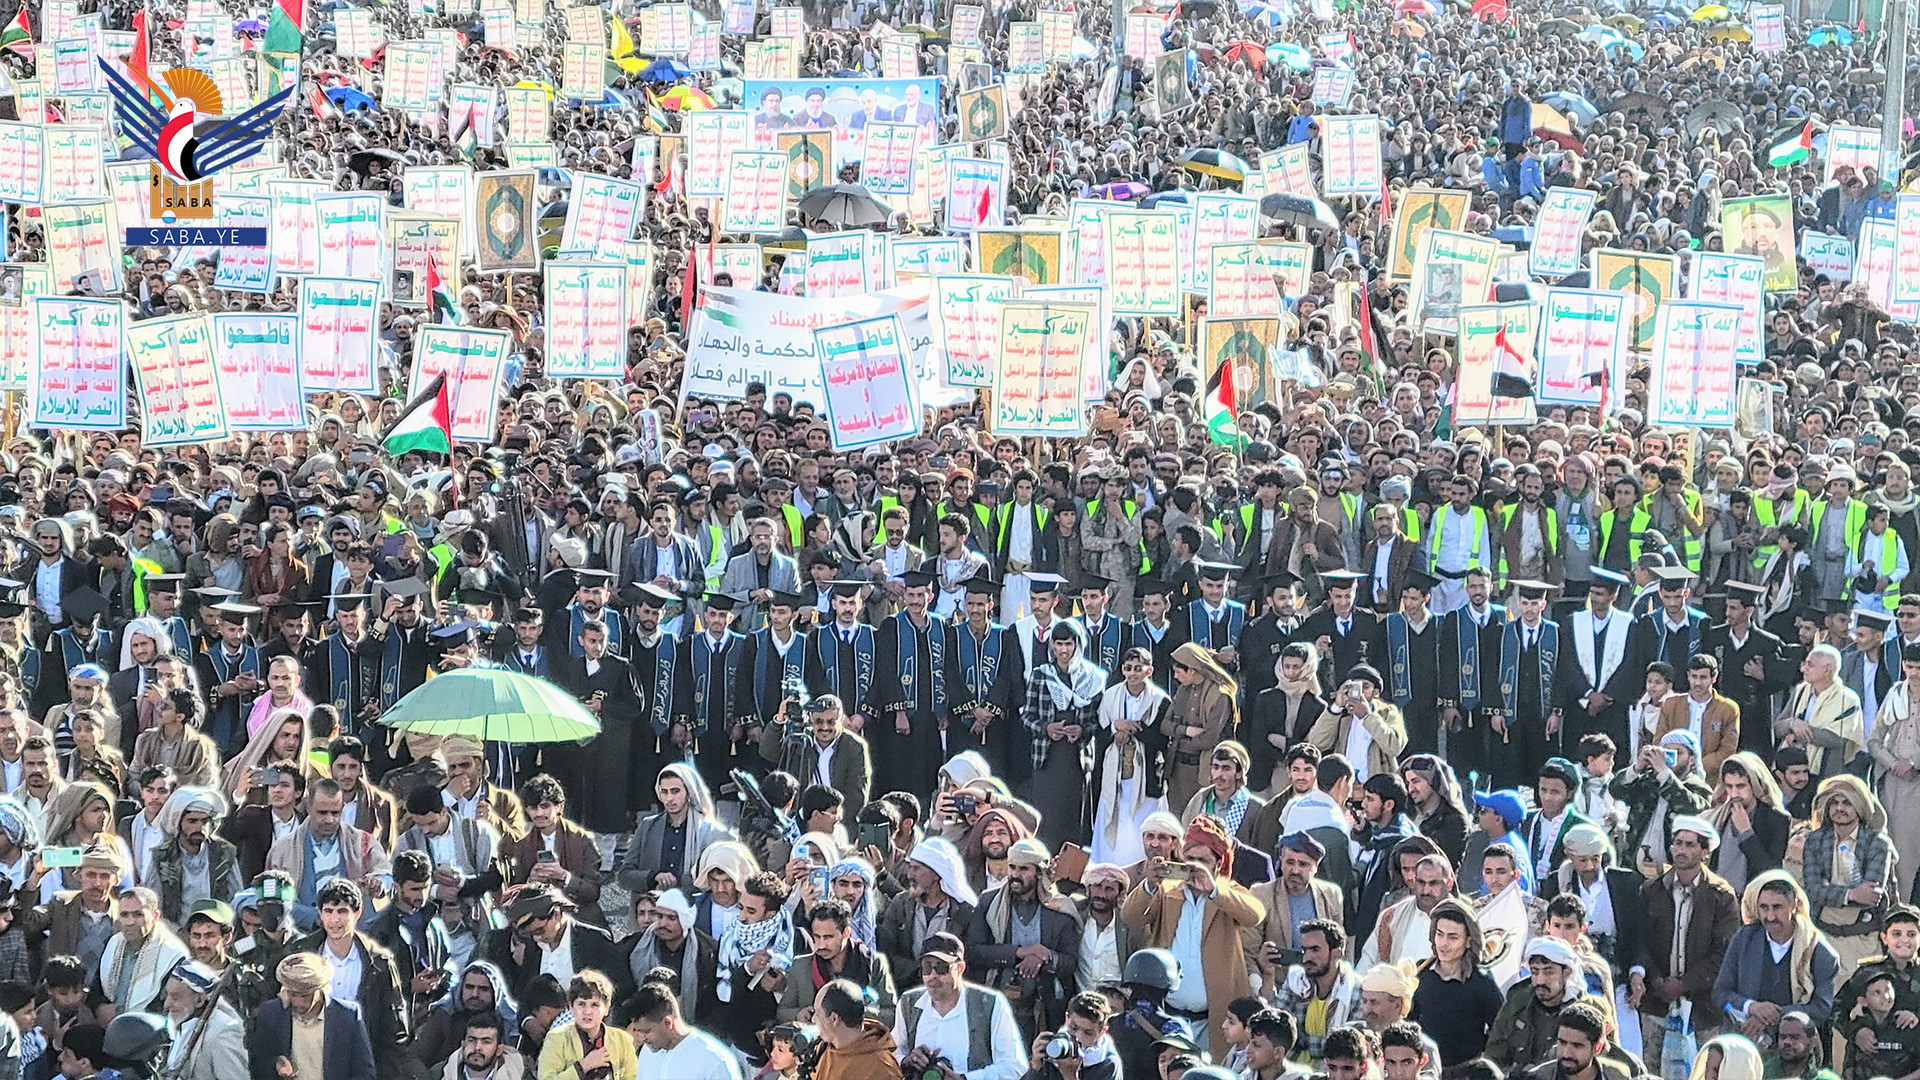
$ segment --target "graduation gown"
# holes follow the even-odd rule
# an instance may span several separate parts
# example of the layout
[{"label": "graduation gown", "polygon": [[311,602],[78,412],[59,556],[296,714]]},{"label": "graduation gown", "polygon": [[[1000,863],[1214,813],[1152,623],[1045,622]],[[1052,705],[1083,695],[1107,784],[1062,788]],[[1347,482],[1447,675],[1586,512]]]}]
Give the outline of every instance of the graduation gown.
[{"label": "graduation gown", "polygon": [[1489,775],[1489,740],[1498,740],[1487,722],[1492,712],[1502,709],[1498,676],[1503,628],[1507,620],[1503,605],[1488,604],[1484,623],[1477,624],[1469,607],[1463,606],[1447,613],[1441,620],[1438,702],[1442,706],[1460,710],[1459,727],[1447,733],[1447,757],[1460,777],[1472,772]]},{"label": "graduation gown", "polygon": [[[1287,644],[1297,640],[1296,632],[1302,620],[1295,618],[1287,621],[1293,625],[1283,626],[1273,614],[1267,613],[1248,621],[1240,637],[1241,685],[1248,701],[1252,701],[1261,693],[1277,684],[1276,666],[1281,652]],[[1156,674],[1159,674],[1159,664],[1156,656]]]},{"label": "graduation gown", "polygon": [[[666,742],[672,725],[675,688],[680,668],[679,654],[684,645],[682,640],[663,631],[649,644],[636,632],[628,640],[633,677],[637,684],[636,703],[636,731],[630,741],[628,759],[630,770],[637,779],[635,797],[643,805],[651,805],[653,783],[661,766],[673,758],[674,750]],[[566,660],[557,653],[555,663],[564,670]]]},{"label": "graduation gown", "polygon": [[741,713],[735,698],[744,651],[745,636],[729,629],[716,648],[712,639],[704,630],[687,636],[678,651],[672,711],[675,722],[686,724],[693,737],[696,764],[709,789],[716,792],[727,779],[727,772],[752,751],[730,740],[731,728]]},{"label": "graduation gown", "polygon": [[[255,698],[265,690],[266,663],[261,659],[260,651],[250,642],[244,642],[238,657],[227,657],[224,643],[220,641],[195,657],[194,661],[208,708],[203,730],[213,741],[223,758],[231,757],[247,744],[246,720]],[[243,673],[257,676],[259,691],[222,697],[216,688]]]},{"label": "graduation gown", "polygon": [[1154,669],[1151,681],[1170,694],[1173,686],[1172,673],[1172,655],[1177,648],[1187,640],[1186,632],[1177,618],[1170,618],[1166,625],[1157,631],[1143,619],[1136,619],[1129,624],[1127,648],[1140,647],[1149,649],[1153,653]]},{"label": "graduation gown", "polygon": [[[940,766],[949,757],[942,721],[948,720],[959,697],[962,683],[954,626],[929,615],[925,628],[914,626],[904,610],[885,620],[876,631],[877,669],[872,697],[876,707],[864,731],[875,760],[899,769],[910,791],[932,791]],[[906,712],[910,731],[900,735],[894,719],[896,711]]]},{"label": "graduation gown", "polygon": [[[1637,671],[1632,666],[1631,625],[1625,611],[1612,611],[1603,635],[1595,635],[1591,609],[1581,609],[1562,625],[1554,687],[1564,719],[1561,740],[1566,746],[1575,745],[1582,736],[1593,731],[1607,734],[1618,747],[1630,747],[1627,729],[1629,707],[1645,692],[1644,667]],[[1596,688],[1610,697],[1610,704],[1597,715],[1590,715],[1581,700]]]},{"label": "graduation gown", "polygon": [[876,635],[873,627],[858,622],[853,626],[851,643],[842,639],[839,626],[837,622],[827,624],[813,634],[808,652],[807,682],[812,696],[831,693],[840,698],[845,714],[860,713],[871,718],[878,660]]},{"label": "graduation gown", "polygon": [[313,666],[309,669],[308,686],[310,696],[314,701],[331,703],[339,713],[343,730],[358,735],[366,729],[359,714],[368,703],[377,701],[377,680],[379,668],[380,644],[362,635],[356,648],[350,647],[343,635],[336,633],[318,642],[312,654]]},{"label": "graduation gown", "polygon": [[[639,703],[633,666],[625,659],[609,652],[602,657],[597,669],[589,675],[585,658],[566,657],[560,669],[560,685],[585,702],[600,694],[601,733],[573,751],[570,773],[579,822],[594,832],[624,832],[631,826],[630,788],[644,782],[635,775],[630,763]],[[650,790],[652,777],[643,779]]]},{"label": "graduation gown", "polygon": [[[1780,638],[1752,623],[1744,642],[1735,646],[1729,626],[1723,623],[1708,628],[1702,636],[1701,651],[1715,656],[1720,665],[1718,691],[1735,703],[1741,715],[1740,749],[1754,751],[1767,761],[1774,749],[1770,721],[1773,696],[1790,688],[1798,679],[1797,664],[1786,659]],[[1753,679],[1744,671],[1748,661],[1761,660],[1763,675],[1762,679]],[[1717,782],[1718,777],[1709,777],[1710,782]]]},{"label": "graduation gown", "polygon": [[[977,636],[967,622],[953,626],[954,653],[959,677],[952,685],[957,692],[947,741],[952,754],[968,748],[980,749],[995,773],[1014,783],[1022,782],[1030,772],[1030,738],[1018,715],[1024,703],[1027,674],[1020,645],[1009,628],[990,622],[984,636]],[[974,708],[985,707],[991,715],[984,739],[973,735]]]},{"label": "graduation gown", "polygon": [[1329,693],[1343,681],[1351,668],[1364,662],[1381,670],[1384,677],[1386,645],[1383,623],[1373,611],[1357,604],[1350,610],[1351,617],[1344,633],[1330,605],[1323,605],[1308,615],[1296,635],[1297,640],[1316,642],[1322,637],[1331,638],[1331,648],[1321,658],[1321,684]]},{"label": "graduation gown", "polygon": [[[798,680],[804,684],[810,634],[796,630],[783,654],[774,640],[771,627],[763,627],[746,636],[739,670],[740,684],[735,694],[735,706],[742,717],[761,725],[772,724],[785,692],[783,688],[790,680]],[[798,715],[790,715],[789,720],[799,720]]]},{"label": "graduation gown", "polygon": [[1422,629],[1415,631],[1402,612],[1393,611],[1382,620],[1382,632],[1387,641],[1386,689],[1405,720],[1409,742],[1402,754],[1438,752],[1438,702],[1440,655],[1440,618],[1430,612]]}]

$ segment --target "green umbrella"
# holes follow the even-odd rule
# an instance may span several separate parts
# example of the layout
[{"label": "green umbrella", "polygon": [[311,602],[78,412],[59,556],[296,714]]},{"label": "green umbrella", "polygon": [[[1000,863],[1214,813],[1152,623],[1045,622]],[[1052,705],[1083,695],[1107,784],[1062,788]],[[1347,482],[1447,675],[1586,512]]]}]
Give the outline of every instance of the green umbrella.
[{"label": "green umbrella", "polygon": [[501,668],[463,668],[433,677],[405,696],[381,717],[381,723],[410,733],[435,736],[463,735],[479,740],[518,743],[550,743],[579,741],[598,735],[602,725],[575,697],[545,679]]}]

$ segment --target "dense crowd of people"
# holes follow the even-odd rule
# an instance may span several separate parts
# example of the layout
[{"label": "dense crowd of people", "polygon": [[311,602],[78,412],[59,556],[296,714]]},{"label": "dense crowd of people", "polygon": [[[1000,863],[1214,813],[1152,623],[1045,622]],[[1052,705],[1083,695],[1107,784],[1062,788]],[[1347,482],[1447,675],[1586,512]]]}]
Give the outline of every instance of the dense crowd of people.
[{"label": "dense crowd of people", "polygon": [[[1307,291],[1275,312],[1303,369],[1242,410],[1230,445],[1210,438],[1192,322],[1119,318],[1105,328],[1110,390],[1078,439],[1016,439],[987,429],[982,399],[930,409],[917,438],[837,452],[820,407],[756,382],[725,402],[683,394],[696,250],[731,238],[681,194],[682,160],[657,164],[641,229],[657,256],[619,385],[547,378],[540,274],[460,275],[457,305],[467,324],[509,331],[514,353],[495,440],[445,456],[385,449],[423,315],[382,307],[382,396],[315,395],[308,428],[157,451],[129,432],[23,431],[4,446],[0,520],[0,1080],[172,1075],[183,1080],[1280,1080],[1632,1080],[1913,1080],[1920,1075],[1919,899],[1920,669],[1920,356],[1883,297],[1798,259],[1797,288],[1768,296],[1759,398],[1728,431],[1650,427],[1645,353],[1594,407],[1537,406],[1534,420],[1489,428],[1457,415],[1454,341],[1431,333],[1390,264],[1391,209],[1422,185],[1468,193],[1463,232],[1523,236],[1551,186],[1599,194],[1582,246],[1677,255],[1683,296],[1695,251],[1720,251],[1723,202],[1762,193],[1790,199],[1793,233],[1860,237],[1863,221],[1893,218],[1898,178],[1809,156],[1775,167],[1767,150],[1813,123],[1878,126],[1881,37],[1789,18],[1787,49],[1760,53],[1718,21],[1638,6],[1615,37],[1574,32],[1612,14],[1539,3],[1274,5],[1186,0],[1166,10],[1161,48],[1186,51],[1191,107],[1163,116],[1151,60],[1114,54],[1114,7],[1072,8],[1081,47],[1010,101],[1008,216],[1032,220],[1119,184],[1163,194],[1234,184],[1181,165],[1182,151],[1322,150],[1312,77],[1265,46],[1348,32],[1355,91],[1340,111],[1381,116],[1387,200],[1337,200],[1336,223],[1262,227],[1314,246]],[[310,10],[300,94],[274,138],[289,175],[400,198],[407,166],[509,163],[434,119],[381,107],[381,65],[337,58]],[[496,667],[558,684],[599,722],[590,740],[522,743],[396,731],[382,717],[441,673]],[[557,205],[578,173],[627,174],[635,139],[679,125],[621,68],[619,104],[556,103],[540,199]],[[877,75],[886,27],[949,23],[950,5],[807,2],[804,78]],[[517,51],[489,48],[474,17],[395,4],[373,11],[389,41],[461,29],[455,82],[559,81],[563,11]],[[262,296],[215,288],[215,254],[132,250],[124,297],[135,316],[296,307],[290,284]],[[943,88],[934,129],[954,142],[963,46],[934,31],[918,59]],[[983,59],[998,72],[1035,4],[986,4]],[[150,5],[155,67],[179,48],[179,5]],[[46,258],[37,219],[12,214],[14,258]],[[1555,101],[1575,129],[1536,131],[1534,106]],[[705,73],[687,80],[739,108],[737,83]],[[779,289],[784,249],[768,248],[763,277],[738,286]],[[351,81],[372,95],[358,108],[313,91]],[[106,29],[130,28],[131,11],[100,4]]]}]

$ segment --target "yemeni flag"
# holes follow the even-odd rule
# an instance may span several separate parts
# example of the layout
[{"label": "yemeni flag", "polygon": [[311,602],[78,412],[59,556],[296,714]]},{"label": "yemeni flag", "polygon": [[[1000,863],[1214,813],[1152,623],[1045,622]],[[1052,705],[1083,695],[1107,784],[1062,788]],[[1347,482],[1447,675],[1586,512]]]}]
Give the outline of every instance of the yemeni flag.
[{"label": "yemeni flag", "polygon": [[1222,361],[1208,381],[1205,402],[1205,417],[1211,440],[1221,445],[1238,446],[1245,440],[1237,426],[1237,408],[1232,359],[1227,358]]},{"label": "yemeni flag", "polygon": [[0,48],[13,51],[21,55],[31,57],[33,53],[33,33],[24,4],[13,20],[0,30]]},{"label": "yemeni flag", "polygon": [[270,12],[267,31],[263,43],[264,51],[275,53],[298,54],[302,51],[304,24],[304,0],[275,0]]},{"label": "yemeni flag", "polygon": [[1769,166],[1782,167],[1806,161],[1810,156],[1813,138],[1810,118],[1804,124],[1801,132],[1794,139],[1777,144],[1770,149],[1768,155]]},{"label": "yemeni flag", "polygon": [[1530,398],[1534,396],[1534,387],[1526,375],[1525,358],[1509,341],[1503,324],[1497,328],[1494,341],[1495,351],[1491,391],[1494,396],[1508,398]]},{"label": "yemeni flag", "polygon": [[464,325],[464,314],[451,287],[438,271],[437,260],[429,258],[427,262],[426,281],[430,305],[441,317],[441,322],[453,325]]},{"label": "yemeni flag", "polygon": [[412,400],[382,436],[383,449],[394,458],[409,452],[422,452],[448,455],[451,451],[451,408],[444,374],[438,376],[416,397]]}]

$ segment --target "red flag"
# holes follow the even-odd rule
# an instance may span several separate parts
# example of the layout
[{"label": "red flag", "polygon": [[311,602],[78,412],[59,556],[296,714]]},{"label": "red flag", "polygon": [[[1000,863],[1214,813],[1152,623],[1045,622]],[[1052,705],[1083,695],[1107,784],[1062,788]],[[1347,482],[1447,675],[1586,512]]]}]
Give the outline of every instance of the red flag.
[{"label": "red flag", "polygon": [[1370,303],[1367,293],[1367,283],[1363,278],[1358,291],[1359,308],[1358,319],[1362,348],[1369,357],[1377,363],[1379,359],[1379,352],[1374,329]]},{"label": "red flag", "polygon": [[143,87],[152,87],[154,82],[150,70],[150,43],[148,23],[148,13],[144,10],[135,11],[133,18],[134,39],[125,65]]},{"label": "red flag", "polygon": [[332,111],[324,92],[316,85],[310,93],[309,102],[316,119],[323,120],[328,119]]},{"label": "red flag", "polygon": [[1393,210],[1391,204],[1390,189],[1383,181],[1381,197],[1379,203],[1379,220],[1383,228],[1390,227],[1393,215]]},{"label": "red flag", "polygon": [[293,24],[295,29],[304,32],[305,24],[304,14],[305,6],[305,0],[276,0],[276,5]]},{"label": "red flag", "polygon": [[986,226],[990,223],[988,217],[991,208],[993,191],[991,185],[983,185],[979,199],[977,212],[976,223],[981,226]]}]

